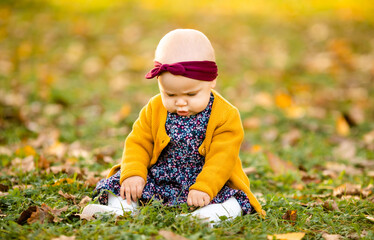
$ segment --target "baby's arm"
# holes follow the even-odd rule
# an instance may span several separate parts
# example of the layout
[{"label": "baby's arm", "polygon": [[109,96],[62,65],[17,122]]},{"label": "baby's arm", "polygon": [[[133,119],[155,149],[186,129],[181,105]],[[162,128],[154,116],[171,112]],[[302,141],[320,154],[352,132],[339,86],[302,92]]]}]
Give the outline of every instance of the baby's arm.
[{"label": "baby's arm", "polygon": [[187,200],[187,204],[191,206],[202,207],[208,205],[210,202],[210,196],[206,193],[202,191],[196,190],[190,190]]},{"label": "baby's arm", "polygon": [[143,189],[145,185],[145,182],[143,178],[139,176],[134,176],[126,179],[122,182],[120,190],[120,194],[123,199],[126,199],[128,204],[131,204],[131,200],[135,202],[137,201],[137,199],[141,197]]}]

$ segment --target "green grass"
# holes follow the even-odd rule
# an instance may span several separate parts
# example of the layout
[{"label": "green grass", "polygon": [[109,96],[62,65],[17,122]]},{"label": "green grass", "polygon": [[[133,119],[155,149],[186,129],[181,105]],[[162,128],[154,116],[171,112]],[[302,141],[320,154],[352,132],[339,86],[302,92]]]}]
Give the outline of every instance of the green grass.
[{"label": "green grass", "polygon": [[[350,239],[355,234],[363,235],[362,239],[374,239],[373,222],[368,219],[374,212],[374,195],[333,196],[333,189],[346,183],[357,184],[364,188],[373,184],[374,141],[369,142],[363,137],[374,129],[373,119],[374,113],[374,66],[370,63],[374,57],[372,34],[374,30],[373,22],[368,15],[354,16],[327,8],[321,12],[311,9],[304,9],[305,17],[301,14],[272,14],[241,11],[234,7],[232,11],[213,11],[209,14],[200,9],[195,11],[189,4],[179,14],[174,10],[167,11],[157,6],[148,8],[134,1],[126,1],[116,7],[88,8],[79,10],[38,1],[1,1],[0,9],[0,184],[10,188],[0,194],[0,239],[51,239],[62,235],[74,236],[78,239],[162,239],[159,230],[167,230],[191,239],[265,239],[268,234],[306,232],[304,239],[322,239],[322,233],[339,234],[345,239]],[[215,48],[219,72],[217,90],[239,109],[244,122],[250,118],[256,118],[259,124],[245,129],[245,138],[240,156],[244,167],[256,167],[256,172],[249,175],[252,190],[258,197],[268,217],[261,219],[257,214],[240,217],[211,228],[198,220],[175,216],[187,210],[187,206],[169,208],[156,203],[141,207],[137,215],[117,218],[107,215],[100,215],[93,221],[81,220],[78,215],[82,209],[78,204],[84,196],[90,196],[94,187],[84,185],[89,173],[97,178],[120,159],[124,141],[142,106],[158,91],[156,82],[144,79],[145,73],[151,68],[154,50],[160,38],[174,28],[195,28],[205,32]],[[56,223],[17,224],[18,217],[29,207],[44,204],[57,209],[68,206]],[[301,170],[282,174],[275,174],[266,156],[267,151]],[[344,136],[336,130],[337,120],[341,113],[357,120],[350,127],[350,133]],[[26,146],[32,146],[36,168],[28,172],[14,163],[33,153],[22,150]],[[81,170],[53,174],[50,167],[61,166],[67,162]],[[293,100],[291,107],[280,108],[275,99],[281,92]],[[284,143],[286,135],[295,128],[301,134],[289,147]],[[281,217],[289,210],[297,210],[297,220],[292,222]],[[340,210],[333,210],[318,204],[319,198],[322,202],[335,201]],[[303,110],[303,114],[296,119],[288,116],[293,107]],[[118,117],[121,106],[132,106],[128,116]],[[76,202],[66,199],[57,193],[61,190],[76,197]],[[344,164],[347,170],[341,171],[333,169],[332,164]],[[66,148],[60,157],[53,148],[59,145]],[[53,184],[64,178],[74,179],[72,183]],[[38,165],[44,157],[51,165],[44,167]],[[302,175],[312,176],[315,180],[308,183]],[[14,188],[17,185],[31,185],[26,189]],[[325,170],[335,170],[332,178]],[[346,148],[353,148],[353,153],[345,153]],[[348,147],[338,148],[348,140]],[[272,1],[274,7],[283,3]],[[258,152],[253,150],[254,145],[260,147]]]}]

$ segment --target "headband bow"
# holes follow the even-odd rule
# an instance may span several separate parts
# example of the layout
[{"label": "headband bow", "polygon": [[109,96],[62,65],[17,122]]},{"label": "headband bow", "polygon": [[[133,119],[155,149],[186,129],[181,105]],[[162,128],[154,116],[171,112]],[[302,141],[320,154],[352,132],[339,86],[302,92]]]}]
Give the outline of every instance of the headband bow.
[{"label": "headband bow", "polygon": [[163,64],[159,62],[155,61],[155,66],[151,71],[147,73],[146,78],[150,79],[160,75],[164,72],[167,71],[174,75],[179,75],[198,80],[207,81],[211,81],[215,80],[218,75],[217,73],[218,69],[216,63],[212,61],[195,61],[179,62],[171,64]]}]

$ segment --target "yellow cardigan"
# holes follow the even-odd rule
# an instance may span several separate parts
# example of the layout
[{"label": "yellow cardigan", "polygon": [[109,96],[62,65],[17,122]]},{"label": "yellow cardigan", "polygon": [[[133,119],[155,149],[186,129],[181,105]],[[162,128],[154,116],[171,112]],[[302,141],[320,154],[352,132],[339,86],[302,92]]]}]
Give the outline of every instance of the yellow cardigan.
[{"label": "yellow cardigan", "polygon": [[[225,184],[232,188],[242,190],[248,197],[252,206],[261,216],[266,215],[258,201],[250,190],[250,186],[249,179],[243,171],[241,161],[239,157],[240,146],[244,136],[240,115],[238,110],[220,95],[216,91],[212,90],[214,97],[211,114],[207,127],[205,139],[198,150],[201,155],[205,157],[205,163],[201,172],[190,189],[200,190],[208,194],[212,200]],[[139,118],[135,121],[132,131],[128,136],[126,140],[121,164],[114,166],[107,177],[113,176],[120,168],[121,172],[120,184],[127,178],[133,176],[140,176],[146,181],[149,168],[156,163],[162,151],[170,141],[170,137],[166,133],[165,126],[167,115],[167,111],[163,105],[160,94],[152,97],[145,107],[141,110]]]}]

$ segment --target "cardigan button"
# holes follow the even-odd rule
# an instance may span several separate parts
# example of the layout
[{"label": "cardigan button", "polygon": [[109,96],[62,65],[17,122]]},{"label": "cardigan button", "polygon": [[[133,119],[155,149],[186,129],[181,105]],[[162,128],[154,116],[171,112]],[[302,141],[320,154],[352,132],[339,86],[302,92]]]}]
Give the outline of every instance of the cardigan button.
[{"label": "cardigan button", "polygon": [[203,155],[207,154],[206,153],[206,150],[204,146],[202,149],[203,150],[201,150]]}]

